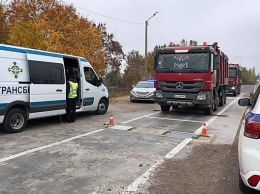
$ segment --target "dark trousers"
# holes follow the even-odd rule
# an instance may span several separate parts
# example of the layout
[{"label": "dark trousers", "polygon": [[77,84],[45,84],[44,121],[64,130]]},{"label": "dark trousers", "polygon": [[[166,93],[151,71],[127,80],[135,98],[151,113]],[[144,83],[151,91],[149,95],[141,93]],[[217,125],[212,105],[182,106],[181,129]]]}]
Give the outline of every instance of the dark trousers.
[{"label": "dark trousers", "polygon": [[76,98],[68,98],[67,101],[67,115],[66,113],[67,118],[67,122],[75,122],[76,110]]}]

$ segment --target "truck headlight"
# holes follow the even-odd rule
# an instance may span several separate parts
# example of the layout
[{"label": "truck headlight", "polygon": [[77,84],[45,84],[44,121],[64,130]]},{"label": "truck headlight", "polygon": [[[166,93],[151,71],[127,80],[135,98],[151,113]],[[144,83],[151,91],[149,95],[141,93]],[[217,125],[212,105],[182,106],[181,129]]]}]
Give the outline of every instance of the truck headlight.
[{"label": "truck headlight", "polygon": [[156,92],[155,96],[157,97],[155,98],[163,98],[163,94],[160,92]]},{"label": "truck headlight", "polygon": [[206,94],[198,94],[196,99],[198,100],[202,100],[200,101],[205,100],[206,100]]},{"label": "truck headlight", "polygon": [[233,90],[235,90],[235,87],[233,86],[230,88]]}]

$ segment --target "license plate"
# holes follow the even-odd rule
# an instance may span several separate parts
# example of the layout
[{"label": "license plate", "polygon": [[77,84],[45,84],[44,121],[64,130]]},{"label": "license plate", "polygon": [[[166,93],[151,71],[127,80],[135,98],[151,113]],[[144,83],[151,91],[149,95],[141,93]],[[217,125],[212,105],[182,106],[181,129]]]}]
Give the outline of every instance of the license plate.
[{"label": "license plate", "polygon": [[175,98],[186,98],[186,95],[174,95]]}]

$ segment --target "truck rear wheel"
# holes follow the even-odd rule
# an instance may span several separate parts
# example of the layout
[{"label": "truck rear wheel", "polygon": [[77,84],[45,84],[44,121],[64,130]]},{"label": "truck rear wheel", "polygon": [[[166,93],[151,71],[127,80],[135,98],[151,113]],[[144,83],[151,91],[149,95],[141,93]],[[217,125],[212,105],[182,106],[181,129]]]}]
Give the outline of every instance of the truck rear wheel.
[{"label": "truck rear wheel", "polygon": [[3,123],[3,127],[6,132],[11,133],[16,133],[20,132],[25,128],[27,123],[27,119],[26,112],[20,109],[12,109],[8,111],[4,119]]},{"label": "truck rear wheel", "polygon": [[221,93],[220,99],[219,106],[224,106],[226,102],[226,95],[225,90],[222,90]]},{"label": "truck rear wheel", "polygon": [[169,111],[171,106],[169,105],[160,105],[162,113],[163,112],[168,112]]},{"label": "truck rear wheel", "polygon": [[224,93],[224,106],[226,103],[227,97],[227,93],[225,89],[223,95]]},{"label": "truck rear wheel", "polygon": [[219,104],[219,97],[217,92],[214,93],[216,94],[212,97],[215,98],[214,101],[213,111],[217,111]]}]

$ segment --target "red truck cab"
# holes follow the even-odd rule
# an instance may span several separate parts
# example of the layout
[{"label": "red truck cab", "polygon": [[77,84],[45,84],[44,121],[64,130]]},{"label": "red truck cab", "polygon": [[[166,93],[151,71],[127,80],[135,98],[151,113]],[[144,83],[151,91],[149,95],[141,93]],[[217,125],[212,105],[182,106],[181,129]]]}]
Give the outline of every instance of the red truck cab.
[{"label": "red truck cab", "polygon": [[226,102],[226,87],[228,84],[228,58],[218,47],[216,42],[212,45],[194,46],[170,47],[160,48],[155,58],[155,62],[154,66],[156,83],[155,84],[156,89],[155,96],[155,101],[160,105],[163,112],[169,111],[171,107],[173,108],[177,108],[181,106],[196,106],[204,109],[205,114],[210,115],[216,110],[218,106],[223,106]]},{"label": "red truck cab", "polygon": [[240,64],[229,64],[229,82],[227,88],[227,93],[233,93],[233,96],[237,96],[239,93],[240,95],[241,89],[242,78],[241,80],[242,73],[242,70],[240,66],[238,65]]}]

